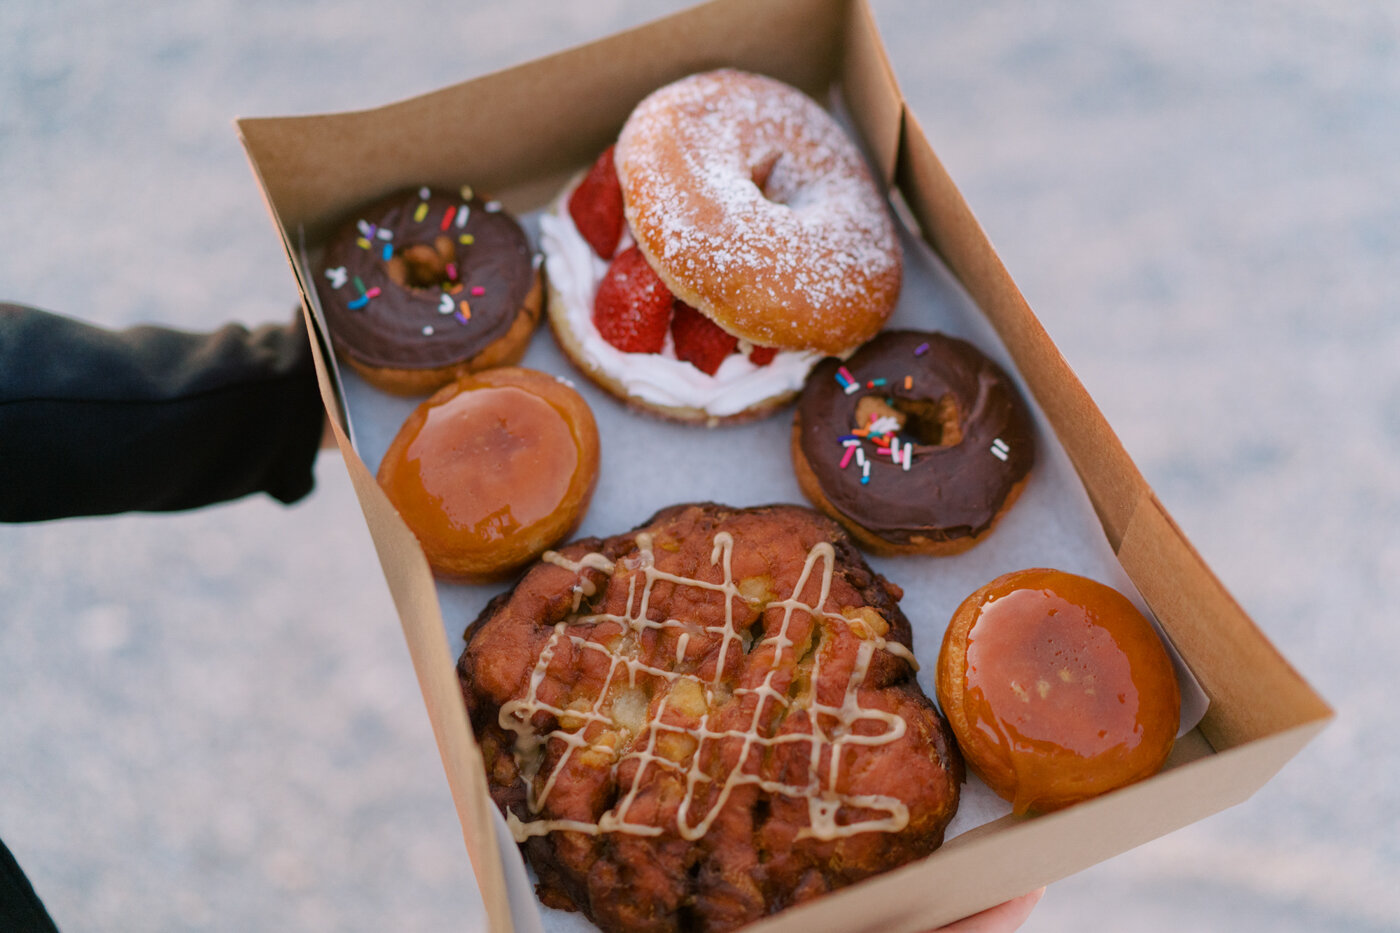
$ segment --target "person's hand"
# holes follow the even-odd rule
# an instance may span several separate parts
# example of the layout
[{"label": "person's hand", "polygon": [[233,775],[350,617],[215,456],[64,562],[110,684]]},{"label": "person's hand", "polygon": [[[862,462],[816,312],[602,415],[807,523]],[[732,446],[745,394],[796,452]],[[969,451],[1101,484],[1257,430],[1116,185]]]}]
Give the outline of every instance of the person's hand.
[{"label": "person's hand", "polygon": [[1046,890],[1042,888],[960,920],[948,925],[940,927],[929,933],[1011,933],[1021,927]]}]

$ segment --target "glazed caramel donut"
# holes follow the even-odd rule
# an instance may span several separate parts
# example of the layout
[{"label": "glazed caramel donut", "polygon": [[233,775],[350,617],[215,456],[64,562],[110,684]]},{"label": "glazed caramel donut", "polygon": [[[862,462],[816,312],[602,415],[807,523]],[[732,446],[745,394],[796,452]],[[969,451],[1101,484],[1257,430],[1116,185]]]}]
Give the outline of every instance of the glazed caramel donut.
[{"label": "glazed caramel donut", "polygon": [[620,133],[615,158],[628,223],[639,247],[673,294],[733,335],[760,346],[843,354],[875,335],[894,308],[902,282],[902,257],[891,217],[857,147],[833,118],[803,92],[771,78],[730,69],[692,75],[653,92],[634,109]]},{"label": "glazed caramel donut", "polygon": [[801,395],[794,418],[790,449],[800,487],[809,500],[838,521],[867,549],[882,555],[913,553],[945,555],[963,552],[985,538],[1022,491],[1035,457],[1033,420],[1027,406],[1005,372],[970,343],[937,333],[889,330],[861,348],[847,363],[829,357],[814,369]]},{"label": "glazed caramel donut", "polygon": [[1151,776],[1162,767],[1174,743],[1179,721],[1180,695],[1171,660],[1154,629],[1126,597],[1110,587],[1084,577],[1046,568],[1007,573],[977,590],[958,607],[946,631],[937,666],[936,693],[969,766],[1019,814],[1059,809]]},{"label": "glazed caramel donut", "polygon": [[599,460],[599,439],[592,412],[577,391],[551,375],[523,368],[502,367],[462,376],[420,404],[403,424],[381,461],[377,476],[380,486],[418,539],[434,572],[442,577],[484,582],[502,578],[535,558],[576,528],[594,490]]},{"label": "glazed caramel donut", "polygon": [[522,357],[542,310],[543,286],[531,246],[521,226],[494,201],[482,201],[464,188],[460,196],[424,188],[398,192],[361,211],[339,228],[326,247],[316,285],[337,356],[374,386],[398,395],[425,395],[465,373],[515,363]]}]

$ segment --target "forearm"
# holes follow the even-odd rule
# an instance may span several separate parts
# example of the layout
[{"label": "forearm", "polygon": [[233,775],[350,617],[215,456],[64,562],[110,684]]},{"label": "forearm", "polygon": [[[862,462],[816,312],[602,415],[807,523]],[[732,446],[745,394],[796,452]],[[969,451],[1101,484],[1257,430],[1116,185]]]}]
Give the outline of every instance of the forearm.
[{"label": "forearm", "polygon": [[324,420],[308,345],[299,322],[250,330],[233,324],[206,335],[145,326],[114,332],[27,307],[0,304],[0,521],[28,521],[129,511],[165,511],[191,508],[261,492],[288,503],[308,493]]}]

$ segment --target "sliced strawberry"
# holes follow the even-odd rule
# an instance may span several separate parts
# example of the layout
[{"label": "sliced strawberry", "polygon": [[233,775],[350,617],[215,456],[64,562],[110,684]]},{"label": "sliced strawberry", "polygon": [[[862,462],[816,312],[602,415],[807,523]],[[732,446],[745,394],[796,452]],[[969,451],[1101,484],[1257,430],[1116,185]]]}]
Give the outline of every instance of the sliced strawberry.
[{"label": "sliced strawberry", "polygon": [[592,321],[602,337],[610,344],[623,352],[642,353],[656,353],[662,349],[672,313],[673,295],[634,245],[621,253],[610,265],[597,290]]},{"label": "sliced strawberry", "polygon": [[610,259],[616,250],[624,227],[623,200],[614,162],[614,146],[609,146],[597,160],[569,198],[568,210],[579,232],[601,258]]},{"label": "sliced strawberry", "polygon": [[777,352],[777,348],[769,347],[754,346],[748,355],[748,359],[756,366],[765,366],[772,362]]},{"label": "sliced strawberry", "polygon": [[671,324],[671,329],[677,358],[688,362],[709,375],[714,375],[727,356],[734,352],[737,346],[737,338],[725,332],[711,320],[680,300],[676,298]]}]

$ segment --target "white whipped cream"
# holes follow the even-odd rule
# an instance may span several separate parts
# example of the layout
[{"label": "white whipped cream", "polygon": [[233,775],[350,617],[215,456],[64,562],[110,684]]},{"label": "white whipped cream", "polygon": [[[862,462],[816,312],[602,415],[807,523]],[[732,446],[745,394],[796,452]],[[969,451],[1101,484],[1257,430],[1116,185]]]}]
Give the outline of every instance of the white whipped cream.
[{"label": "white whipped cream", "polygon": [[[542,247],[546,257],[546,270],[552,287],[563,300],[565,317],[588,363],[618,380],[629,394],[649,404],[699,409],[714,417],[732,416],[766,399],[798,391],[823,354],[815,351],[779,351],[767,366],[755,366],[744,353],[730,353],[713,376],[676,357],[670,332],[660,353],[624,353],[605,341],[591,322],[596,290],[610,263],[599,258],[575,226],[567,210],[568,189],[558,201],[555,212],[540,216]],[[625,231],[619,252],[631,245],[630,234]]]}]

